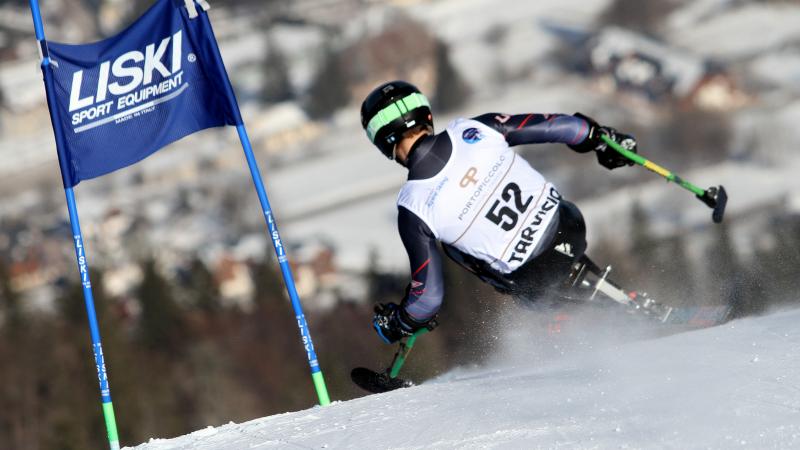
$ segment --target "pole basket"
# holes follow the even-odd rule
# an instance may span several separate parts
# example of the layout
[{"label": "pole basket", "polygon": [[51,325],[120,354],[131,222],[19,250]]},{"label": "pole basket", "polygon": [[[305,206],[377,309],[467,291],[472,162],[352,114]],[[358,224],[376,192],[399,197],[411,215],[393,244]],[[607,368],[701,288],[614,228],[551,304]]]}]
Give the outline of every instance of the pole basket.
[{"label": "pole basket", "polygon": [[722,222],[728,198],[725,188],[721,185],[716,187],[711,187],[704,191],[702,195],[696,195],[700,200],[708,206],[713,209],[712,216],[713,222],[718,223]]}]

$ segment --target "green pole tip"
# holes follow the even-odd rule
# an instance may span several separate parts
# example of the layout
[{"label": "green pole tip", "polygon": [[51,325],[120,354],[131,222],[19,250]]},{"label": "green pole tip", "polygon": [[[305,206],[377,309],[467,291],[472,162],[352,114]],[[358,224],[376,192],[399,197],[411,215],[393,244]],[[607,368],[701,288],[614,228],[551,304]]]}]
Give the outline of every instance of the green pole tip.
[{"label": "green pole tip", "polygon": [[108,438],[111,450],[119,450],[120,447],[115,415],[112,402],[107,402],[102,404],[103,412],[105,420]]},{"label": "green pole tip", "polygon": [[327,406],[331,403],[325,382],[321,370],[312,374],[312,378],[319,400],[320,406]]}]

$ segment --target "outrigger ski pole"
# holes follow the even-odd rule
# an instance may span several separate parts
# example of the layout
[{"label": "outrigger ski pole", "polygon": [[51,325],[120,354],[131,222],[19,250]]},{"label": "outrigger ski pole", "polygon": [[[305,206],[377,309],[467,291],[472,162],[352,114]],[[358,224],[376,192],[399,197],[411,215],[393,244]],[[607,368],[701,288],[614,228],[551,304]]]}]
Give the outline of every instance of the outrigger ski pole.
[{"label": "outrigger ski pole", "polygon": [[413,348],[415,342],[418,337],[430,331],[430,329],[426,327],[418,330],[408,338],[405,342],[401,342],[397,351],[395,354],[392,364],[388,370],[387,370],[391,379],[397,378],[400,370],[404,364],[407,357]]},{"label": "outrigger ski pole", "polygon": [[411,386],[414,384],[410,381],[398,378],[399,372],[403,366],[408,355],[412,350],[416,340],[420,336],[432,330],[435,326],[435,322],[426,327],[418,330],[404,341],[400,341],[398,349],[394,356],[392,363],[384,372],[379,373],[369,369],[361,367],[354,368],[351,372],[351,378],[359,387],[373,393],[380,393]]},{"label": "outrigger ski pole", "polygon": [[704,190],[683,179],[670,171],[627,149],[606,135],[604,135],[600,138],[612,148],[627,158],[653,172],[663,177],[668,181],[673,182],[695,194],[695,196],[708,206],[713,209],[712,216],[712,220],[716,223],[722,222],[728,197],[724,187],[721,185]]}]

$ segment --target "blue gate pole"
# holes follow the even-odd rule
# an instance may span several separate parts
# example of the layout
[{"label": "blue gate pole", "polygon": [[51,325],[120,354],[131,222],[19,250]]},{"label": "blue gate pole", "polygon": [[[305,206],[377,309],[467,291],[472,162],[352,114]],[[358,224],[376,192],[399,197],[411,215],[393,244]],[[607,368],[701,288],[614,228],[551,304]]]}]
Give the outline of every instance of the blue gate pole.
[{"label": "blue gate pole", "polygon": [[330,400],[321,370],[319,365],[303,310],[296,289],[293,277],[271,208],[257,163],[253,153],[251,144],[244,125],[237,125],[237,130],[258,196],[278,260],[287,291],[289,295],[303,344],[305,348],[314,386],[319,399],[319,405],[324,406],[330,404]]},{"label": "blue gate pole", "polygon": [[[75,198],[69,173],[67,162],[59,148],[59,162],[64,185],[74,246],[77,260],[88,318],[94,356],[100,389],[102,405],[110,450],[119,450],[120,446],[104,357],[88,269],[88,265],[79,220]],[[52,75],[49,67],[51,63],[48,53],[41,15],[37,0],[30,0],[30,6],[33,18],[36,37],[42,57],[41,65],[44,75],[45,89],[48,100],[52,123],[57,142],[63,142],[58,113],[55,102],[51,101],[52,89]]]}]

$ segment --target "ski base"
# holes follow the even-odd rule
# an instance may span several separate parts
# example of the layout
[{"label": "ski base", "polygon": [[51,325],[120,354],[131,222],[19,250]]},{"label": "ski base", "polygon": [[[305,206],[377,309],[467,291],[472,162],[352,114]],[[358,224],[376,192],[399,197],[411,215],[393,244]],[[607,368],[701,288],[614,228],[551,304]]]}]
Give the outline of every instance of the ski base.
[{"label": "ski base", "polygon": [[392,378],[385,372],[380,373],[363,367],[356,367],[351,372],[351,378],[353,382],[361,388],[371,393],[382,393],[413,386],[413,382],[399,378]]},{"label": "ski base", "polygon": [[684,325],[694,328],[703,328],[710,327],[722,324],[729,320],[732,309],[730,306],[724,306],[709,306],[683,307],[673,308],[672,312],[664,323],[676,325]]}]

